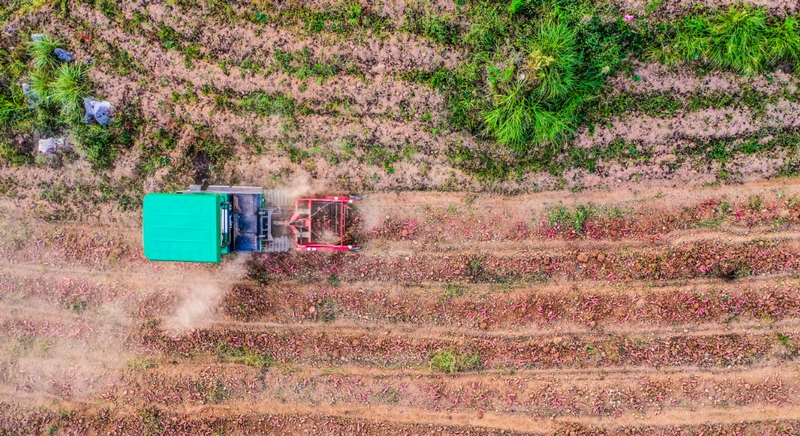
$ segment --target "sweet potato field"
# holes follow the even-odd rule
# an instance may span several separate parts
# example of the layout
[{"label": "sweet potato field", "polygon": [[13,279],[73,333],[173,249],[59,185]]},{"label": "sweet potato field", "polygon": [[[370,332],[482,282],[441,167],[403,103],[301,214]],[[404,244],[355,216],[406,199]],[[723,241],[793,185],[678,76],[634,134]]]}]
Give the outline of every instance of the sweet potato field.
[{"label": "sweet potato field", "polygon": [[[800,221],[798,72],[800,68],[800,11],[795,1],[582,0],[352,1],[203,1],[11,0],[0,4],[0,368],[0,434],[229,435],[277,434],[366,435],[762,435],[800,435]],[[229,255],[220,265],[150,262],[142,256],[141,201],[146,192],[170,192],[203,182],[289,189],[293,195],[357,194],[359,252]],[[115,108],[110,124],[83,123],[83,96],[107,101]],[[53,153],[39,153],[38,142],[53,137],[70,146]],[[55,47],[70,52],[72,63],[54,57]]]}]

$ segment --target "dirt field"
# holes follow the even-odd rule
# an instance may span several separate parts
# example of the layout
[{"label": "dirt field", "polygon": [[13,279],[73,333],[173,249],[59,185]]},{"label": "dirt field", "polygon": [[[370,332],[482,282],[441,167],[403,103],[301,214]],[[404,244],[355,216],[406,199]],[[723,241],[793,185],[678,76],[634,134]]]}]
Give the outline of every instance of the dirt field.
[{"label": "dirt field", "polygon": [[[409,10],[423,6],[404,0],[362,5],[356,24],[328,17],[320,30],[293,2],[95,1],[46,1],[5,21],[0,55],[16,56],[31,32],[46,32],[66,43],[77,59],[94,61],[89,73],[95,95],[135,114],[135,142],[120,149],[109,168],[91,166],[84,153],[66,153],[55,163],[29,159],[24,165],[0,164],[0,434],[114,435],[394,434],[727,435],[800,435],[800,183],[798,74],[782,71],[749,77],[695,68],[631,62],[629,70],[611,77],[596,115],[620,101],[667,97],[661,108],[608,109],[578,129],[571,147],[595,154],[557,174],[541,169],[492,179],[458,156],[479,151],[498,163],[514,160],[513,154],[484,136],[450,128],[445,94],[408,76],[465,63],[471,54],[457,45],[442,44],[402,28]],[[292,189],[294,194],[360,193],[362,252],[341,254],[233,255],[218,265],[149,262],[142,255],[140,198],[147,192],[181,189],[202,181]],[[658,18],[684,14],[697,4],[721,8],[729,0],[665,0],[656,10]],[[799,12],[795,1],[748,0],[778,16]],[[461,5],[433,0],[424,6],[460,24]],[[19,133],[5,137],[31,155],[39,133]],[[620,10],[641,16],[653,1],[620,0]],[[345,3],[317,0],[302,5],[313,11],[336,11]],[[244,102],[267,95],[270,107],[250,111]],[[740,144],[752,144],[759,152],[745,152]],[[720,101],[698,103],[707,94]]]},{"label": "dirt field", "polygon": [[[546,193],[509,197],[452,193],[372,193],[361,203],[368,240],[362,253],[234,257],[217,266],[152,263],[142,259],[138,228],[126,225],[48,224],[4,209],[2,288],[2,429],[12,434],[276,434],[287,432],[318,434],[551,434],[796,434],[798,427],[798,303],[797,272],[800,248],[795,240],[800,219],[800,188],[792,182],[770,182],[725,188],[568,194]],[[592,233],[582,236],[550,226],[543,213],[557,199],[569,207],[591,201],[599,210],[624,209],[624,216],[592,218]],[[431,355],[441,349],[479,357],[476,368],[447,375],[430,369]],[[702,223],[715,219],[714,207],[724,200],[731,212],[710,227]]]}]

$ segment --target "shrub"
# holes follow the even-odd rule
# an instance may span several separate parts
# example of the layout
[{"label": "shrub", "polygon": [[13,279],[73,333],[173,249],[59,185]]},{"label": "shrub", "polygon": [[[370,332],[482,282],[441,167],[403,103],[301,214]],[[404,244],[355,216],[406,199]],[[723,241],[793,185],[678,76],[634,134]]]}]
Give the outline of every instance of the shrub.
[{"label": "shrub", "polygon": [[771,69],[783,62],[793,63],[796,69],[800,55],[800,31],[796,17],[788,16],[784,19],[770,18],[764,9],[745,5],[734,5],[724,11],[710,11],[700,15],[692,15],[678,22],[673,29],[674,35],[665,47],[654,50],[656,59],[667,63],[700,61],[715,69],[731,70],[737,73],[750,76]]},{"label": "shrub", "polygon": [[295,102],[292,98],[281,93],[268,94],[263,92],[253,92],[239,102],[239,106],[243,109],[249,111],[254,112],[262,116],[280,115],[287,116],[293,116],[295,108]]},{"label": "shrub", "polygon": [[232,347],[226,344],[220,344],[217,348],[216,352],[219,359],[223,361],[231,362],[245,365],[261,369],[267,369],[275,363],[275,359],[271,356],[267,354],[259,353],[247,346],[237,347]]},{"label": "shrub", "polygon": [[575,89],[577,70],[580,65],[577,49],[577,34],[574,28],[568,26],[565,22],[551,18],[541,24],[532,42],[526,47],[527,51],[526,68],[522,73],[526,75],[525,79],[531,83],[537,95],[543,99],[554,99],[566,96]]},{"label": "shrub", "polygon": [[452,373],[474,370],[479,370],[482,366],[478,354],[460,353],[450,350],[439,350],[431,353],[430,358],[430,370]]},{"label": "shrub", "polygon": [[28,44],[28,50],[33,68],[37,71],[49,74],[53,72],[58,68],[59,62],[54,53],[55,49],[61,47],[60,43],[46,35],[40,41],[30,41]]},{"label": "shrub", "polygon": [[62,115],[68,123],[78,123],[82,117],[83,111],[83,98],[87,96],[90,92],[86,68],[83,64],[74,63],[72,64],[63,64],[58,70],[54,80],[50,85],[50,96],[56,103],[60,105]]}]

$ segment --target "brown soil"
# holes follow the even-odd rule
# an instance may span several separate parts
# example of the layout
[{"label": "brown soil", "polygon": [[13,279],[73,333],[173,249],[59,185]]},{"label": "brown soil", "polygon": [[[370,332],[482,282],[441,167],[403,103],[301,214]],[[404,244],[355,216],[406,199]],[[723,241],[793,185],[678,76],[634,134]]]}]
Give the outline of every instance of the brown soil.
[{"label": "brown soil", "polygon": [[[604,193],[545,193],[514,197],[417,192],[374,194],[362,200],[364,249],[360,254],[313,256],[302,254],[227,258],[222,265],[163,264],[142,260],[138,227],[122,225],[124,213],[112,211],[116,219],[56,226],[21,214],[14,205],[4,206],[3,233],[0,296],[2,338],[0,429],[13,434],[206,434],[303,433],[326,434],[715,434],[791,434],[800,424],[796,403],[800,308],[796,279],[800,216],[795,183],[774,182],[727,188]],[[548,207],[560,203],[569,208],[592,202],[598,213],[580,231],[548,221]],[[479,357],[479,367],[449,375],[430,367],[431,354],[442,349]],[[269,356],[262,368],[237,357],[237,350],[252,359]],[[724,200],[728,211],[722,219],[715,214]]]}]

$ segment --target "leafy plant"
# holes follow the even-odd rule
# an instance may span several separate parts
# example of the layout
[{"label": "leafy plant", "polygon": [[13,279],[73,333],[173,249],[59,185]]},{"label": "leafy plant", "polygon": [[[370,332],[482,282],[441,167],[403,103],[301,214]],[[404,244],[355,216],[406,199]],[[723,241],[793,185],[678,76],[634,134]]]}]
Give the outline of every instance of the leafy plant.
[{"label": "leafy plant", "polygon": [[61,65],[57,72],[54,80],[50,85],[50,96],[61,108],[61,112],[65,119],[70,123],[78,123],[82,116],[83,104],[83,98],[89,94],[91,89],[88,82],[87,68],[84,65],[75,63]]},{"label": "leafy plant", "polygon": [[243,109],[249,111],[254,112],[262,116],[280,115],[287,116],[293,116],[296,105],[295,100],[288,96],[281,93],[268,94],[261,92],[253,92],[239,102],[239,106]]},{"label": "leafy plant", "polygon": [[590,203],[585,205],[581,204],[577,205],[574,210],[569,210],[563,205],[552,206],[547,211],[548,222],[552,226],[564,228],[569,228],[577,234],[583,234],[585,222],[591,218],[597,215],[596,207]]},{"label": "leafy plant", "polygon": [[226,344],[221,344],[217,347],[216,354],[220,360],[235,363],[241,364],[261,369],[267,369],[275,363],[275,359],[270,354],[259,353],[247,346],[237,347],[232,347]]},{"label": "leafy plant", "polygon": [[43,38],[37,41],[30,41],[28,44],[28,50],[33,68],[37,71],[49,74],[53,72],[58,68],[59,62],[54,53],[56,49],[62,46],[58,41],[53,39],[46,34]]},{"label": "leafy plant", "polygon": [[431,370],[449,373],[453,373],[466,371],[477,370],[482,367],[478,353],[473,354],[465,353],[461,353],[451,350],[438,350],[430,354],[430,361],[429,366]]},{"label": "leafy plant", "polygon": [[800,30],[796,17],[788,16],[781,20],[769,17],[764,9],[745,5],[734,5],[724,11],[709,11],[703,14],[688,16],[676,24],[673,31],[674,35],[665,48],[656,48],[654,52],[657,59],[669,63],[680,61],[701,61],[716,69],[730,70],[749,76],[765,71],[781,62],[797,63],[800,52]]}]

